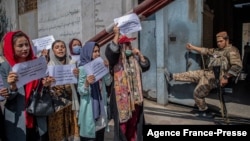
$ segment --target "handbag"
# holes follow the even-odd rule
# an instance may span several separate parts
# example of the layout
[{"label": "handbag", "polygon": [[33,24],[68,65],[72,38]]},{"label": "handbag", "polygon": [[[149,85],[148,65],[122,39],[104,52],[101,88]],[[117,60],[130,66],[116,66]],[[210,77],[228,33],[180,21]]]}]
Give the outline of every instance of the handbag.
[{"label": "handbag", "polygon": [[48,116],[55,112],[52,99],[50,94],[50,90],[47,88],[43,87],[41,91],[39,93],[39,90],[41,81],[40,79],[37,88],[34,90],[33,91],[32,95],[31,95],[29,103],[26,109],[26,111],[30,114],[37,116]]}]

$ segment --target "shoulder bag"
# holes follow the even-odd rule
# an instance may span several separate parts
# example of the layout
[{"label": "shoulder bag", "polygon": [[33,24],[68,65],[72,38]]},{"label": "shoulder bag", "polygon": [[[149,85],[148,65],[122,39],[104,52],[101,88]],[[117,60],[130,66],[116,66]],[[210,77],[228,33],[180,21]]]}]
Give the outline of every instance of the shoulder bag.
[{"label": "shoulder bag", "polygon": [[52,98],[50,94],[50,92],[49,88],[43,87],[41,91],[38,91],[41,89],[39,89],[41,84],[41,80],[40,79],[37,87],[34,91],[33,89],[33,94],[31,95],[29,103],[26,109],[26,111],[30,114],[37,116],[48,116],[55,112],[54,108]]}]

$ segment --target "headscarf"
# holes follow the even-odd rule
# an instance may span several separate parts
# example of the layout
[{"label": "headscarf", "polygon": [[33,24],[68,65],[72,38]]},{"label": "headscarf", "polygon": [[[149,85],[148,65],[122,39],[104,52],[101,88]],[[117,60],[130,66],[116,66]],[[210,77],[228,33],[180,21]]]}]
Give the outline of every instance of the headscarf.
[{"label": "headscarf", "polygon": [[[71,62],[69,48],[65,45],[64,41],[59,40],[55,40],[57,41],[54,41],[50,50],[49,49],[50,61],[48,62],[48,66],[51,65],[60,65],[71,64],[76,63],[72,61]],[[65,60],[66,60],[65,64],[62,64],[58,59],[54,53],[53,49],[53,45],[58,42],[60,42],[64,43],[64,44],[66,48],[66,53]],[[79,107],[79,103],[76,89],[74,85],[74,84],[69,85],[71,86],[72,94],[72,110],[75,110],[77,113],[78,115]]]},{"label": "headscarf", "polygon": [[135,37],[131,38],[128,37],[124,35],[123,36],[122,35],[120,39],[119,37],[118,43],[120,44],[127,43],[132,43],[130,42],[136,39]]},{"label": "headscarf", "polygon": [[72,44],[73,46],[73,41],[75,41],[75,40],[79,42],[81,47],[82,45],[82,44],[80,40],[76,38],[73,38],[69,43],[69,47],[70,53],[71,55],[75,55],[73,52],[73,48]]},{"label": "headscarf", "polygon": [[65,44],[65,42],[61,40],[57,40],[53,42],[52,46],[49,51],[49,54],[50,60],[48,64],[49,65],[65,65],[61,63],[58,59],[54,53],[53,49],[53,45],[56,43],[60,42],[64,43],[65,47],[66,47],[66,51],[65,60],[66,60],[65,64],[69,64],[70,60],[71,60],[69,56],[70,56],[69,49]]},{"label": "headscarf", "polygon": [[[29,37],[24,33],[21,31],[15,31],[13,32],[9,32],[5,34],[4,39],[3,51],[3,55],[6,59],[7,61],[10,65],[12,68],[15,64],[19,63],[17,59],[16,57],[15,59],[14,44],[12,43],[13,39],[13,36],[18,33],[21,32],[22,32],[27,39],[30,47],[29,55],[27,56],[26,61],[32,60],[36,59],[36,57],[33,52],[32,47],[30,43]],[[29,100],[32,93],[32,90],[36,88],[38,84],[38,80],[33,80],[25,85],[25,104],[27,105]],[[32,128],[33,126],[33,116],[32,116],[26,112],[25,111],[26,119],[26,125],[28,128]]]},{"label": "headscarf", "polygon": [[[104,108],[103,101],[100,90],[99,81],[96,82],[90,85],[91,89],[91,93],[92,107],[93,115],[95,120],[97,120],[104,112]],[[80,66],[82,66],[92,61],[92,56],[94,49],[94,48],[96,45],[99,46],[96,42],[87,42],[82,48],[80,54]]]},{"label": "headscarf", "polygon": [[96,43],[94,42],[86,42],[84,46],[82,48],[80,54],[80,64],[78,65],[82,66],[92,61],[92,56],[94,48]]}]

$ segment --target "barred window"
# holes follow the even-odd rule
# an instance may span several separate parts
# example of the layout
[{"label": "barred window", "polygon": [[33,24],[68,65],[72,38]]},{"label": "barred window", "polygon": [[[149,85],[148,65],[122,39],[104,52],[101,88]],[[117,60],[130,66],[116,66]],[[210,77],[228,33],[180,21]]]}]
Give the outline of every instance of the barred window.
[{"label": "barred window", "polygon": [[23,14],[32,10],[37,9],[37,0],[18,0],[18,14]]}]

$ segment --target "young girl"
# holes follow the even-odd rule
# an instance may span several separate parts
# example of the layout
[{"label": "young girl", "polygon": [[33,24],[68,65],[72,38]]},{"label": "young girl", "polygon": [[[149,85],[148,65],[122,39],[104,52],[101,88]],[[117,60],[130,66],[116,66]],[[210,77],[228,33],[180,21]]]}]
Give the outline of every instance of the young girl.
[{"label": "young girl", "polygon": [[[80,95],[80,106],[78,122],[80,126],[80,131],[81,141],[104,141],[104,137],[105,127],[107,127],[108,123],[107,118],[107,95],[106,86],[110,85],[112,81],[112,77],[109,73],[106,75],[100,80],[95,82],[95,76],[93,75],[87,75],[87,74],[83,68],[84,65],[99,57],[100,57],[100,49],[98,44],[94,42],[87,42],[81,50],[80,57],[79,77],[78,86],[78,91]],[[108,66],[108,62],[104,61],[105,66],[109,67]]]}]

